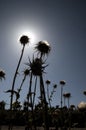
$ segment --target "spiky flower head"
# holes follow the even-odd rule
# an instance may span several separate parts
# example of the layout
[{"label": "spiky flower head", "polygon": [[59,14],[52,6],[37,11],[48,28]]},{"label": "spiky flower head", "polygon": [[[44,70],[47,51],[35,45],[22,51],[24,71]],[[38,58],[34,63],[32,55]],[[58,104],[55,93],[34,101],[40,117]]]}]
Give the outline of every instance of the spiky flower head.
[{"label": "spiky flower head", "polygon": [[82,93],[85,95],[86,95],[86,90]]},{"label": "spiky flower head", "polygon": [[29,69],[25,69],[23,72],[25,76],[29,75],[30,71]]},{"label": "spiky flower head", "polygon": [[67,83],[63,80],[61,80],[60,83],[60,85],[65,85]]},{"label": "spiky flower head", "polygon": [[0,73],[0,80],[2,80],[2,78],[5,79],[5,73],[1,68]]},{"label": "spiky flower head", "polygon": [[42,66],[46,63],[41,60],[43,59],[37,58],[34,59],[34,56],[31,62],[29,58],[29,63],[26,63],[26,65],[28,65],[30,69],[30,70],[32,73],[32,74],[36,76],[40,76],[44,71],[44,70],[47,65],[46,66]]},{"label": "spiky flower head", "polygon": [[48,85],[52,82],[50,80],[46,80],[46,84]]},{"label": "spiky flower head", "polygon": [[65,97],[67,98],[71,97],[71,93],[65,93]]},{"label": "spiky flower head", "polygon": [[66,93],[63,93],[63,97],[66,98]]},{"label": "spiky flower head", "polygon": [[54,84],[53,87],[55,90],[57,88],[57,84]]},{"label": "spiky flower head", "polygon": [[46,41],[39,41],[36,46],[35,48],[37,52],[38,50],[38,54],[41,54],[41,56],[48,55],[51,49],[50,44]]},{"label": "spiky flower head", "polygon": [[29,40],[30,40],[28,36],[24,35],[22,37],[21,35],[20,42],[21,44],[25,46],[28,42],[29,44]]}]

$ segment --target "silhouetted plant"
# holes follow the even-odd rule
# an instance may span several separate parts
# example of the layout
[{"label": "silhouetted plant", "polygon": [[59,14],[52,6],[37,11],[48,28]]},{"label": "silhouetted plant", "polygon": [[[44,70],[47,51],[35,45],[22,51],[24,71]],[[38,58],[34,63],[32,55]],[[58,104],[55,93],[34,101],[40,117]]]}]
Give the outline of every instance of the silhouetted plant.
[{"label": "silhouetted plant", "polygon": [[49,90],[49,86],[51,82],[49,81],[51,80],[46,80],[47,88],[47,96],[50,108],[51,106],[50,99]]},{"label": "silhouetted plant", "polygon": [[66,97],[66,93],[63,93],[64,101],[64,107],[66,105],[65,102]]},{"label": "silhouetted plant", "polygon": [[[40,96],[42,100],[41,101],[43,106],[42,106],[44,110],[44,121],[45,129],[49,130],[47,129],[49,129],[48,122],[48,113],[47,106],[48,108],[46,98],[44,85],[43,76],[43,72],[39,75],[40,79],[40,90],[41,96]],[[42,59],[47,55],[49,54],[51,49],[50,44],[46,41],[39,41],[35,47],[35,49],[38,55],[42,62],[43,63]],[[45,67],[44,68],[45,70]]]},{"label": "silhouetted plant", "polygon": [[[44,70],[47,65],[43,65],[46,63],[44,62],[43,61],[43,60],[39,58],[34,58],[33,56],[32,62],[29,58],[29,62],[25,64],[27,65],[29,70],[30,70],[30,81],[29,86],[28,97],[27,95],[28,103],[29,101],[32,105],[32,112],[33,114],[33,109],[35,97],[36,91],[37,80],[37,76],[39,76],[40,77],[44,71]],[[35,82],[34,92],[33,93],[31,89],[32,85],[32,79],[34,75],[36,77]],[[43,96],[43,92],[41,91],[44,91],[41,86],[40,84],[40,88],[41,92],[40,91],[41,96]],[[33,99],[32,101],[32,97],[33,95]]]},{"label": "silhouetted plant", "polygon": [[83,93],[86,97],[86,91],[83,91]]},{"label": "silhouetted plant", "polygon": [[60,81],[61,89],[61,109],[63,105],[62,95],[63,97],[63,86],[67,83],[63,80]]},{"label": "silhouetted plant", "polygon": [[51,92],[49,97],[50,105],[51,107],[51,103],[54,93],[56,92],[57,84],[55,84],[54,83],[53,88]]},{"label": "silhouetted plant", "polygon": [[70,105],[70,109],[72,110],[75,110],[76,106],[75,108],[75,105],[71,104],[73,105]]},{"label": "silhouetted plant", "polygon": [[69,103],[69,100],[71,96],[71,93],[65,93],[65,96],[68,100],[68,109],[70,105]]},{"label": "silhouetted plant", "polygon": [[[17,67],[13,78],[12,87],[12,92],[14,91],[14,88],[15,82],[18,72],[19,67],[22,59],[25,47],[26,44],[29,43],[29,38],[27,36],[23,35],[20,39],[21,46],[22,44],[23,46],[21,54]],[[12,93],[11,93],[10,107],[10,111],[12,109],[13,95],[13,93]]]},{"label": "silhouetted plant", "polygon": [[13,102],[12,106],[13,110],[20,110],[22,106],[21,106],[20,102],[16,101],[17,102]]},{"label": "silhouetted plant", "polygon": [[[14,92],[13,94],[14,90],[15,83],[17,76],[19,67],[22,59],[25,47],[26,44],[29,43],[29,39],[28,36],[24,35],[20,38],[20,42],[22,46],[23,45],[22,51],[20,56],[16,70],[14,75],[12,85],[12,89],[10,101],[10,110],[12,110],[13,96]],[[12,129],[9,125],[9,130],[13,130]],[[11,116],[10,119],[12,116],[11,114]]]},{"label": "silhouetted plant", "polygon": [[0,104],[0,110],[5,110],[5,105],[6,105],[5,101],[1,101]]},{"label": "silhouetted plant", "polygon": [[51,49],[50,44],[46,41],[39,41],[36,46],[35,48],[38,54],[38,56],[39,54],[41,58],[46,55],[48,55]]},{"label": "silhouetted plant", "polygon": [[23,72],[23,74],[24,76],[20,86],[17,92],[18,94],[16,96],[16,102],[20,97],[20,92],[22,89],[22,87],[26,78],[29,74],[30,73],[28,69],[25,69]]},{"label": "silhouetted plant", "polygon": [[5,74],[4,70],[0,69],[0,80],[5,79]]},{"label": "silhouetted plant", "polygon": [[[31,90],[32,78],[33,75],[37,77],[38,75],[39,77],[43,74],[41,73],[44,73],[44,70],[47,65],[44,64],[46,63],[41,60],[43,59],[38,58],[34,58],[33,56],[32,62],[29,58],[29,62],[25,64],[28,65],[29,68],[28,69],[30,70],[31,74],[30,78],[31,76],[30,82],[29,93],[31,93]],[[40,90],[42,89],[41,87]],[[36,83],[35,86],[36,87]],[[35,89],[36,92],[36,88]],[[36,78],[36,80],[37,80],[37,79]],[[34,91],[34,93],[35,93],[35,92]],[[42,92],[41,93],[42,95]]]},{"label": "silhouetted plant", "polygon": [[29,103],[26,101],[24,101],[23,105],[23,109],[24,111],[28,111],[28,109]]}]

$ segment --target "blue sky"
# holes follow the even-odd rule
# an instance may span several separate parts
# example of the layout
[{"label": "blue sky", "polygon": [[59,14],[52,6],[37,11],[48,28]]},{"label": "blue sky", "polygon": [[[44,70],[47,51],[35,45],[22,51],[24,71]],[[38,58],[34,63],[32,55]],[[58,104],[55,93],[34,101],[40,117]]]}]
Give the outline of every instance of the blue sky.
[{"label": "blue sky", "polygon": [[[6,80],[1,82],[0,83],[0,100],[5,100],[9,105],[10,95],[3,92],[9,89],[10,89],[12,85],[12,81],[13,77],[21,51],[22,47],[18,41],[19,38],[25,31],[31,33],[35,35],[35,39],[34,44],[32,44],[26,47],[24,55],[24,56],[19,70],[21,74],[22,72],[26,66],[23,64],[27,62],[28,58],[28,56],[30,57],[33,55],[34,51],[33,49],[36,43],[41,40],[47,40],[50,44],[52,49],[47,61],[49,65],[46,69],[46,73],[44,76],[44,80],[48,80],[47,79],[51,80],[50,90],[52,90],[53,83],[58,85],[55,95],[54,93],[52,104],[53,106],[60,105],[60,86],[59,84],[60,80],[65,80],[66,84],[64,88],[64,92],[70,92],[71,94],[70,104],[73,104],[77,106],[81,101],[86,101],[86,97],[83,95],[83,91],[86,90],[86,35],[86,4],[85,0],[53,0],[1,0],[0,3],[0,68],[4,69],[6,73]],[[25,84],[21,93],[21,97],[20,101],[24,101],[28,88],[28,79],[27,79]],[[20,83],[20,79],[23,77],[21,75],[16,82],[15,89],[17,89]],[[37,94],[38,96],[39,94],[39,89],[38,87]],[[36,99],[36,102],[38,102],[38,99]]]}]

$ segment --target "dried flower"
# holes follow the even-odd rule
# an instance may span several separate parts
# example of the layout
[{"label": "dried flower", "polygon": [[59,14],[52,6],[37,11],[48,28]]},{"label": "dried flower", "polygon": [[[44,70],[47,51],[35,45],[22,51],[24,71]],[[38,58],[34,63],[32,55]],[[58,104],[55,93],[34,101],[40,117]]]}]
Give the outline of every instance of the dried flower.
[{"label": "dried flower", "polygon": [[3,77],[5,80],[5,72],[2,70],[0,70],[0,79],[1,81]]},{"label": "dried flower", "polygon": [[44,56],[46,53],[48,55],[51,49],[51,48],[48,42],[46,41],[39,41],[36,46],[35,49],[39,52],[37,53],[42,55],[40,56]]},{"label": "dried flower", "polygon": [[26,66],[27,64],[30,68],[30,72],[31,71],[33,75],[38,76],[39,76],[43,73],[45,68],[47,65],[45,66],[43,66],[44,62],[41,60],[43,59],[37,58],[34,59],[34,57],[32,61],[31,62],[29,58],[29,63],[26,63]]},{"label": "dried flower", "polygon": [[60,83],[60,85],[65,85],[67,83],[63,80],[61,80]]},{"label": "dried flower", "polygon": [[28,36],[23,35],[20,39],[20,43],[24,45],[25,46],[29,41],[29,40]]},{"label": "dried flower", "polygon": [[83,94],[86,95],[86,91],[84,91]]},{"label": "dried flower", "polygon": [[50,80],[46,80],[46,84],[49,85],[51,83]]}]

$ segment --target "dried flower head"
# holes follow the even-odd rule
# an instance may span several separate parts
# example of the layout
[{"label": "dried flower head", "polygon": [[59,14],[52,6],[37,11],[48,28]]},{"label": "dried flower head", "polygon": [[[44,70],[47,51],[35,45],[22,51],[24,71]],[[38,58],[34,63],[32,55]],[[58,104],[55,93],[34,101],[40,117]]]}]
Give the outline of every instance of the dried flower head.
[{"label": "dried flower head", "polygon": [[84,91],[83,94],[86,95],[86,91]]},{"label": "dried flower head", "polygon": [[60,83],[60,85],[65,85],[67,83],[63,80],[61,80]]},{"label": "dried flower head", "polygon": [[57,84],[54,84],[53,87],[55,90],[57,88]]},{"label": "dried flower head", "polygon": [[50,80],[46,80],[46,84],[48,85],[52,82]]},{"label": "dried flower head", "polygon": [[29,69],[25,69],[23,72],[25,76],[29,75],[30,71]]},{"label": "dried flower head", "polygon": [[46,63],[41,60],[43,59],[37,58],[34,59],[34,56],[32,61],[31,62],[29,58],[29,63],[26,63],[26,65],[28,65],[30,69],[30,71],[31,71],[33,75],[38,76],[39,76],[43,73],[45,68],[47,65],[46,66],[42,66]]},{"label": "dried flower head", "polygon": [[0,80],[2,80],[2,78],[5,79],[5,72],[2,70],[0,70]]},{"label": "dried flower head", "polygon": [[28,36],[24,35],[22,37],[21,35],[20,42],[20,43],[24,45],[25,46],[28,42],[29,44],[29,40]]},{"label": "dried flower head", "polygon": [[41,56],[44,56],[46,53],[48,55],[51,49],[51,48],[48,42],[46,41],[39,41],[36,46],[35,48],[38,52],[39,54],[40,52]]},{"label": "dried flower head", "polygon": [[71,97],[71,93],[66,93],[66,98],[70,98]]}]

